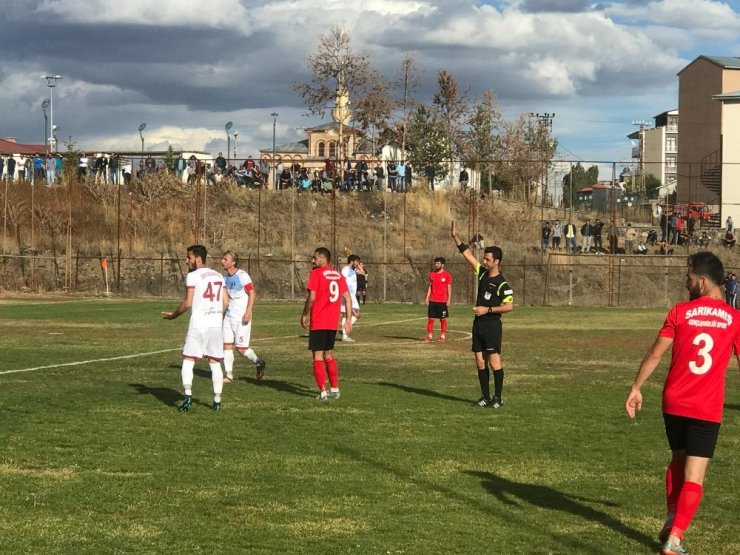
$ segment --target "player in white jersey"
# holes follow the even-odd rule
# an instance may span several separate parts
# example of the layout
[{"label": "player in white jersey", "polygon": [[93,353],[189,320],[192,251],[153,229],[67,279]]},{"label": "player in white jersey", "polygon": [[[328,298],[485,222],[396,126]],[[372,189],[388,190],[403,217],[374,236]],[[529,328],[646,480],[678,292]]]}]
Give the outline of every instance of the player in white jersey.
[{"label": "player in white jersey", "polygon": [[[347,261],[347,265],[342,268],[341,272],[345,279],[352,304],[352,312],[350,316],[352,327],[360,316],[360,309],[359,302],[357,298],[357,276],[356,271],[361,261],[360,257],[356,255],[349,255]],[[354,340],[344,331],[344,327],[347,317],[343,303],[341,309],[342,319],[341,323],[342,329],[342,342],[353,342]]]},{"label": "player in white jersey", "polygon": [[226,271],[225,282],[226,291],[229,300],[223,322],[225,383],[233,382],[234,348],[252,362],[256,367],[256,379],[261,381],[265,371],[265,362],[250,346],[253,308],[256,296],[251,278],[245,270],[239,268],[239,257],[233,251],[228,251],[223,254],[221,261],[222,267]]},{"label": "player in white jersey", "polygon": [[191,308],[189,324],[182,356],[183,358],[181,372],[185,398],[177,409],[182,412],[187,412],[192,405],[192,392],[193,372],[195,361],[202,358],[207,358],[211,370],[214,395],[212,406],[214,410],[221,410],[221,396],[223,385],[223,375],[220,362],[223,357],[223,314],[227,304],[224,279],[221,274],[205,266],[207,251],[203,245],[194,245],[187,248],[186,260],[189,270],[186,280],[185,298],[175,311],[161,313],[164,319],[173,320]]}]

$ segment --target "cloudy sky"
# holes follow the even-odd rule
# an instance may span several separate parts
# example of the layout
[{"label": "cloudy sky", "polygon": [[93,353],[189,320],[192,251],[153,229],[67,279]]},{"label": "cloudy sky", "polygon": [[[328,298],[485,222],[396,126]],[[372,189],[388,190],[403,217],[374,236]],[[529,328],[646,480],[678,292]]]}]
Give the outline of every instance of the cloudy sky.
[{"label": "cloudy sky", "polygon": [[740,9],[736,1],[694,0],[629,0],[593,3],[581,0],[230,0],[4,0],[0,20],[3,31],[0,62],[0,135],[26,143],[43,143],[44,119],[41,103],[50,94],[42,75],[48,73],[63,75],[54,91],[54,123],[60,127],[59,137],[84,149],[140,149],[139,124],[146,121],[146,149],[166,149],[167,145],[216,153],[226,149],[225,122],[232,121],[238,135],[238,158],[272,146],[272,112],[277,112],[277,143],[302,139],[301,128],[321,122],[307,116],[304,102],[291,90],[290,83],[309,79],[304,57],[315,48],[318,37],[337,23],[348,29],[356,50],[364,50],[387,77],[396,77],[405,54],[414,54],[421,72],[417,99],[430,102],[439,69],[447,69],[474,96],[493,88],[507,118],[529,112],[554,113],[553,133],[561,142],[560,157],[571,160],[598,161],[629,160],[631,147],[626,135],[637,128],[632,123],[678,107],[676,73],[699,55],[740,55]]}]

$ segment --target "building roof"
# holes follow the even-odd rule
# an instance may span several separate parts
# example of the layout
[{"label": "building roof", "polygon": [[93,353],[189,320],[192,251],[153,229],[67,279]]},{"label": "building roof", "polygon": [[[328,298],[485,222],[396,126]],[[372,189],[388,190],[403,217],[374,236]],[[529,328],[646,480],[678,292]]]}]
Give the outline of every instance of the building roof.
[{"label": "building roof", "polygon": [[30,154],[45,153],[47,148],[45,144],[37,145],[22,144],[18,143],[13,140],[4,139],[0,139],[0,154],[4,155],[17,154]]},{"label": "building roof", "polygon": [[685,70],[699,60],[705,60],[724,69],[740,69],[740,57],[718,56],[711,56],[701,55],[693,60],[678,72],[678,76]]}]

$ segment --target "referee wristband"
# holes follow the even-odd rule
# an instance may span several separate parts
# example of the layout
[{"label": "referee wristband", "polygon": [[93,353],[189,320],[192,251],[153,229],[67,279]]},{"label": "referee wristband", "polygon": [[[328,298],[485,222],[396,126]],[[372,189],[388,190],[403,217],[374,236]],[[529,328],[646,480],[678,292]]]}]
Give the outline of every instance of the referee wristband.
[{"label": "referee wristband", "polygon": [[465,243],[460,243],[457,247],[460,253],[462,253],[466,250],[468,249],[468,245],[464,244]]}]

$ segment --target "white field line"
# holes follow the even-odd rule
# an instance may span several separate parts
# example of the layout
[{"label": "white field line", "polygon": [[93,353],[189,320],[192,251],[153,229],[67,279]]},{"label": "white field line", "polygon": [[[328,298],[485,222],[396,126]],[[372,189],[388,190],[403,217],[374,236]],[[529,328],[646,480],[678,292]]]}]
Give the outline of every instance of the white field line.
[{"label": "white field line", "polygon": [[[6,370],[0,371],[0,375],[3,375],[66,367],[128,359],[144,357],[181,350],[181,348],[171,348],[162,350],[124,355],[113,357],[78,361],[48,365],[34,367]],[[399,323],[426,319],[422,317],[395,321],[389,321],[369,324],[362,327],[369,327]],[[254,342],[281,339],[285,339],[296,338],[295,334],[285,336],[262,338],[253,340]]]}]

